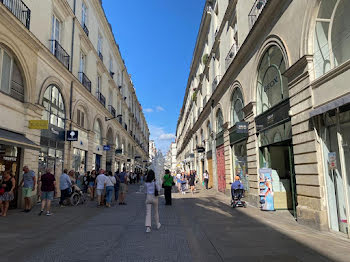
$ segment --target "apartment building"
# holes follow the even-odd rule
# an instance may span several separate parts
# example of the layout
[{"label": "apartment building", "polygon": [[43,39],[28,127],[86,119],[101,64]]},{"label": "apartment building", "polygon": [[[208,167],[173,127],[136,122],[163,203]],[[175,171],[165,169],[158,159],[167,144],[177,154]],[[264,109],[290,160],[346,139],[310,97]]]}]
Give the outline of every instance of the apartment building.
[{"label": "apartment building", "polygon": [[[18,182],[21,178],[22,166],[27,165],[38,174],[45,172],[45,168],[51,168],[57,179],[64,168],[73,169],[78,172],[83,172],[101,168],[114,172],[125,167],[130,170],[143,169],[148,159],[149,131],[141,106],[137,98],[135,89],[103,9],[101,0],[48,0],[44,1],[14,0],[0,0],[0,7],[0,159],[1,171],[10,170]],[[11,206],[17,206],[21,197],[19,191]],[[34,120],[47,120],[39,122]]]},{"label": "apartment building", "polygon": [[246,197],[250,203],[259,206],[265,201],[261,185],[261,168],[267,168],[271,171],[274,210],[288,209],[298,222],[316,228],[349,234],[350,192],[349,146],[350,142],[349,118],[350,90],[348,83],[350,76],[350,47],[349,43],[350,19],[346,12],[350,7],[350,2],[345,0],[230,0],[207,0],[205,6],[194,52],[185,95],[177,124],[177,160],[182,162],[186,169],[195,169],[201,173],[205,168],[210,172],[209,186],[224,193],[229,194],[230,184],[238,174],[246,188]]},{"label": "apartment building", "polygon": [[174,142],[173,141],[170,145],[169,149],[165,157],[165,162],[164,167],[165,169],[169,169],[172,174],[176,174],[177,169],[176,152],[176,143]]}]

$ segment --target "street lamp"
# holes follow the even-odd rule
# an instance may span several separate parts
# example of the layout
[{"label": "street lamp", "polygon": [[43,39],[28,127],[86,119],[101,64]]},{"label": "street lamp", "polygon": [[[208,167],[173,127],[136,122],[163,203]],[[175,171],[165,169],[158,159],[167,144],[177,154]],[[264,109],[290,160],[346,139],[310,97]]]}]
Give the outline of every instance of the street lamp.
[{"label": "street lamp", "polygon": [[120,114],[115,117],[111,118],[105,117],[105,121],[107,121],[118,118],[118,117],[122,117],[122,115]]}]

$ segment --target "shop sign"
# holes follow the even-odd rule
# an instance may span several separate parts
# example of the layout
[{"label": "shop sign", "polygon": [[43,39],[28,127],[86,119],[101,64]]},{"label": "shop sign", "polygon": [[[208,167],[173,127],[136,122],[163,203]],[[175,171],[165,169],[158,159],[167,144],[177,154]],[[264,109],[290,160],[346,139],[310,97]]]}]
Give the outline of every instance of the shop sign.
[{"label": "shop sign", "polygon": [[238,133],[242,133],[247,134],[248,132],[248,122],[237,122],[236,125],[236,132]]},{"label": "shop sign", "polygon": [[122,149],[116,149],[115,152],[115,154],[122,154]]},{"label": "shop sign", "polygon": [[109,151],[110,149],[110,145],[104,145],[103,148],[104,151]]},{"label": "shop sign", "polygon": [[28,128],[31,129],[40,129],[38,130],[48,129],[49,125],[48,121],[46,120],[29,120],[29,124]]},{"label": "shop sign", "polygon": [[131,162],[131,159],[127,159],[127,162]]},{"label": "shop sign", "polygon": [[198,153],[202,153],[205,152],[205,148],[203,147],[197,147],[197,151]]},{"label": "shop sign", "polygon": [[329,169],[332,170],[336,170],[337,168],[336,152],[329,152],[328,155]]},{"label": "shop sign", "polygon": [[67,141],[78,141],[78,131],[68,130],[70,131],[66,131],[66,137]]},{"label": "shop sign", "polygon": [[4,156],[3,159],[3,160],[7,161],[16,162],[17,160],[17,158],[15,157]]}]

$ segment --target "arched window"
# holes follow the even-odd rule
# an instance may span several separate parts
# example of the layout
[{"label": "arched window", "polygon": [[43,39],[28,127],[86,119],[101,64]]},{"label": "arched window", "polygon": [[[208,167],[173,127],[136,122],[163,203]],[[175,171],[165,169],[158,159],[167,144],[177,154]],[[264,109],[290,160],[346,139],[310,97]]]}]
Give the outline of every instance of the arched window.
[{"label": "arched window", "polygon": [[5,93],[18,100],[24,103],[24,83],[23,79],[22,74],[19,67],[14,55],[9,51],[0,45],[0,90]]},{"label": "arched window", "polygon": [[65,107],[62,95],[57,87],[53,85],[50,85],[45,91],[43,99],[43,105],[45,109],[45,111],[43,117],[44,120],[48,120],[50,124],[64,129],[65,127]]},{"label": "arched window", "polygon": [[276,105],[283,100],[289,98],[288,87],[288,81],[286,77],[282,76],[286,69],[285,61],[282,53],[278,46],[271,46],[266,51],[260,63],[258,72],[257,87],[257,114],[260,114],[266,111],[270,108]]},{"label": "arched window", "polygon": [[99,144],[100,145],[104,144],[103,143],[102,130],[100,122],[97,119],[94,124],[95,139],[95,143]]},{"label": "arched window", "polygon": [[223,129],[223,116],[220,108],[217,112],[216,117],[216,127],[217,133],[220,133]]},{"label": "arched window", "polygon": [[120,149],[120,143],[119,140],[120,142],[119,136],[118,134],[116,137],[115,144],[117,149]]},{"label": "arched window", "polygon": [[323,75],[331,69],[345,62],[350,59],[350,40],[349,36],[350,30],[350,17],[348,13],[350,9],[350,1],[346,0],[323,0],[320,5],[316,22],[314,37],[314,60],[315,76],[316,78]]},{"label": "arched window", "polygon": [[208,121],[207,128],[207,139],[209,147],[209,151],[210,149],[210,147],[212,142],[212,138],[211,136],[212,130],[210,121]]},{"label": "arched window", "polygon": [[232,96],[231,103],[231,119],[232,125],[234,125],[238,122],[242,121],[244,118],[243,108],[244,106],[243,97],[240,89],[238,88],[236,88]]}]

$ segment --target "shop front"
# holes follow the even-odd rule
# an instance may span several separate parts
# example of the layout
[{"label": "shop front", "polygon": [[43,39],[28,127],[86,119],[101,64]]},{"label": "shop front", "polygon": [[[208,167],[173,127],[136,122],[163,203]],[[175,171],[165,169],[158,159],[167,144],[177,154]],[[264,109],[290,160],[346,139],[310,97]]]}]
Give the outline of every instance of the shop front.
[{"label": "shop front", "polygon": [[73,150],[73,154],[72,167],[75,172],[79,172],[81,174],[85,173],[87,170],[87,162],[88,142],[88,133],[82,130],[79,130],[78,141],[76,141],[72,142]]},{"label": "shop front", "polygon": [[221,132],[217,135],[216,142],[216,154],[217,168],[218,186],[218,190],[221,192],[225,193],[226,189],[226,185],[225,168],[225,160],[223,132]]},{"label": "shop front", "polygon": [[[349,219],[350,213],[350,94],[347,98],[343,97],[342,101],[336,101],[320,108],[322,111],[316,110],[314,111],[311,116],[316,115],[314,118],[314,122],[317,127],[322,142],[323,160],[323,164],[324,168],[328,211],[329,226],[331,230],[349,234],[349,229],[350,223]],[[338,107],[339,104],[343,104],[345,100],[349,103]],[[328,111],[324,112],[327,108]]]},{"label": "shop front", "polygon": [[212,152],[211,150],[207,152],[206,151],[207,161],[208,170],[209,175],[208,188],[212,188],[214,183],[213,184],[214,180],[213,182],[214,177],[213,172],[213,165]]}]

